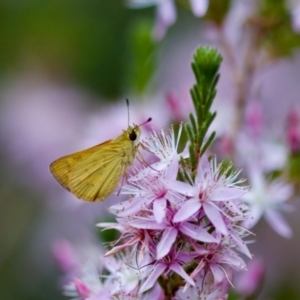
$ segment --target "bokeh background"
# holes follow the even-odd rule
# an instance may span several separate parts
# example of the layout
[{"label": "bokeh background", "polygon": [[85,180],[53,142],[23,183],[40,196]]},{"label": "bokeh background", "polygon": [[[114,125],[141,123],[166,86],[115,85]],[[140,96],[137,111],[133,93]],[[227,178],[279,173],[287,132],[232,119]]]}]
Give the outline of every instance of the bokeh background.
[{"label": "bokeh background", "polygon": [[[49,164],[56,158],[114,137],[127,127],[128,121],[125,99],[130,98],[130,122],[141,123],[149,117],[153,118],[151,127],[168,129],[170,124],[187,120],[188,113],[192,109],[189,91],[194,79],[190,65],[193,53],[199,45],[208,45],[217,47],[224,57],[216,102],[218,117],[216,127],[221,133],[231,126],[236,96],[236,85],[231,75],[232,59],[224,46],[224,40],[232,45],[231,51],[238,65],[243,63],[243,57],[249,46],[242,33],[246,25],[258,24],[265,43],[259,45],[259,55],[270,58],[265,66],[251,77],[251,87],[247,95],[248,100],[259,100],[266,129],[287,144],[287,127],[289,111],[300,107],[300,35],[292,25],[293,9],[298,2],[278,1],[276,5],[270,1],[223,1],[211,0],[208,12],[203,16],[197,17],[193,14],[188,1],[175,1],[177,9],[177,20],[159,40],[153,34],[156,18],[156,6],[151,6],[140,9],[132,9],[127,2],[120,0],[109,1],[93,0],[88,1],[68,0],[38,1],[34,0],[20,1],[1,1],[0,8],[0,234],[0,299],[65,299],[61,293],[61,275],[53,257],[53,249],[58,241],[67,240],[88,255],[101,255],[102,249],[95,223],[108,217],[105,208],[114,201],[121,201],[113,195],[106,203],[92,204],[84,203],[62,189],[55,181],[49,171]],[[266,266],[266,274],[261,299],[300,299],[300,261],[298,257],[300,249],[299,193],[295,192],[292,203],[296,210],[286,217],[294,233],[292,238],[286,239],[278,235],[262,220],[254,229],[256,242],[249,247],[255,257],[261,257]],[[254,10],[260,18],[248,18]]]}]

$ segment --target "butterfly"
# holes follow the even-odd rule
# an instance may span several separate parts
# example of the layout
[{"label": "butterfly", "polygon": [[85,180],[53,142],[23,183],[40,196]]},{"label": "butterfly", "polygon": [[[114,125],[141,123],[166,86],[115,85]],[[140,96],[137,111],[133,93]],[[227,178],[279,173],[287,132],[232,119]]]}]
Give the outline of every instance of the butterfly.
[{"label": "butterfly", "polygon": [[91,202],[102,201],[108,197],[115,189],[121,177],[125,175],[128,167],[133,164],[138,151],[140,137],[141,133],[140,126],[151,121],[151,117],[147,121],[140,125],[129,126],[122,134],[114,139],[106,141],[93,147],[71,154],[62,157],[51,163],[50,170],[53,175],[60,184],[80,199]]}]

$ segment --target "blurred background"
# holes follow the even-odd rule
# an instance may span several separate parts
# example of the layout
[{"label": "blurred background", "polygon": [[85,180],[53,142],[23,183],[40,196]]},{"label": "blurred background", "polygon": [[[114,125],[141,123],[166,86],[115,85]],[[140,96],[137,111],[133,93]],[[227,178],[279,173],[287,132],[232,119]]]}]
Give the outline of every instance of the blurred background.
[{"label": "blurred background", "polygon": [[261,258],[267,268],[259,299],[300,299],[300,262],[297,258],[300,250],[299,186],[300,168],[299,158],[300,148],[300,1],[242,0],[193,0],[166,1],[173,5],[163,8],[162,1],[111,1],[91,0],[13,1],[1,1],[0,8],[0,164],[0,299],[65,299],[61,292],[62,275],[55,261],[55,250],[60,242],[69,241],[83,255],[100,256],[103,252],[95,222],[109,218],[106,209],[111,203],[121,200],[115,196],[104,202],[96,204],[84,203],[60,187],[49,172],[49,164],[58,157],[83,149],[119,135],[128,123],[125,99],[130,99],[130,121],[138,124],[152,117],[152,123],[144,128],[145,133],[152,127],[168,129],[170,124],[187,120],[192,107],[189,91],[194,81],[190,65],[193,53],[198,46],[207,45],[217,47],[224,57],[215,108],[219,114],[213,127],[217,130],[216,152],[225,157],[221,137],[230,136],[234,139],[237,129],[242,128],[251,107],[259,107],[260,114],[254,115],[264,136],[274,138],[284,149],[285,163],[273,168],[294,185],[294,195],[289,201],[295,209],[285,217],[294,234],[289,240],[279,235],[263,220],[254,228],[256,242],[249,246],[255,258]]}]

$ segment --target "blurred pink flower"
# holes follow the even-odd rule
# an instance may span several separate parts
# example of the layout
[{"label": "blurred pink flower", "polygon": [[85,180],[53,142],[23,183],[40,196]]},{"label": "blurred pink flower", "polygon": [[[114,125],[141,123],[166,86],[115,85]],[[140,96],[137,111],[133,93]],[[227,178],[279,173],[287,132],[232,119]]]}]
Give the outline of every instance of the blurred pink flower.
[{"label": "blurred pink flower", "polygon": [[271,227],[279,234],[284,237],[289,238],[292,236],[292,230],[281,215],[281,211],[291,211],[293,207],[285,202],[290,199],[293,193],[293,186],[279,179],[269,182],[264,178],[262,171],[257,168],[252,168],[248,175],[251,188],[250,192],[242,196],[242,200],[249,205],[249,212],[248,219],[243,223],[246,227],[251,229],[259,220],[263,215]]},{"label": "blurred pink flower", "polygon": [[261,136],[263,129],[263,114],[262,110],[261,105],[255,102],[251,102],[248,106],[246,110],[245,121],[246,125],[246,129],[251,135],[256,136]]},{"label": "blurred pink flower", "polygon": [[209,4],[209,0],[190,0],[190,3],[191,9],[194,15],[198,17],[202,17],[206,12],[208,8]]},{"label": "blurred pink flower", "polygon": [[203,268],[197,275],[194,279],[195,283],[195,286],[191,286],[187,291],[185,288],[180,288],[176,295],[179,298],[174,299],[182,299],[205,300],[227,300],[229,290],[231,286],[229,282],[230,282],[233,276],[232,271],[228,270],[227,271],[228,276],[228,280],[221,282],[216,283],[214,277],[213,273],[209,271],[207,273]]},{"label": "blurred pink flower", "polygon": [[225,135],[220,138],[218,150],[219,150],[221,155],[226,158],[229,159],[233,156],[234,152],[234,147],[235,145],[232,137],[228,135]]},{"label": "blurred pink flower", "polygon": [[76,277],[72,279],[69,283],[64,286],[64,295],[70,297],[74,300],[101,300],[99,299],[108,300],[112,300],[111,296],[108,290],[101,282],[99,278],[99,273],[98,269],[91,261],[87,261],[78,272]]},{"label": "blurred pink flower", "polygon": [[259,290],[262,288],[264,280],[266,269],[265,264],[262,259],[256,258],[255,258],[248,263],[247,267],[247,271],[242,271],[237,278],[235,285],[238,292],[243,298],[253,298],[258,295]]},{"label": "blurred pink flower", "polygon": [[288,115],[287,124],[287,139],[291,153],[295,154],[296,153],[300,152],[300,111],[298,107],[296,107],[291,109]]},{"label": "blurred pink flower", "polygon": [[255,166],[261,169],[265,172],[270,172],[276,170],[281,170],[286,166],[288,158],[288,149],[286,145],[279,140],[277,140],[269,134],[264,134],[260,136],[254,135],[244,132],[240,132],[235,140],[235,148],[236,152],[235,159],[236,164],[240,167],[244,167],[248,174],[249,170]]},{"label": "blurred pink flower", "polygon": [[[87,300],[100,300],[104,299],[108,300],[117,299],[137,299],[139,291],[138,292],[139,283],[145,276],[145,272],[142,270],[137,273],[136,266],[136,261],[132,260],[132,256],[127,252],[125,252],[121,255],[117,259],[111,256],[102,258],[98,255],[97,259],[91,259],[91,257],[86,260],[81,261],[78,265],[75,272],[73,272],[71,277],[68,270],[65,276],[67,279],[67,284],[64,285],[64,294],[74,299]],[[152,294],[156,299],[160,299],[161,289],[156,287],[152,292]],[[105,281],[100,280],[105,276]]]},{"label": "blurred pink flower", "polygon": [[289,8],[292,19],[292,25],[295,32],[300,33],[300,1],[298,0],[289,0],[287,1],[288,5],[288,9]]},{"label": "blurred pink flower", "polygon": [[[177,16],[176,8],[174,0],[128,0],[129,7],[136,8],[141,8],[149,6],[157,6],[156,13],[156,18],[154,30],[154,37],[156,40],[160,40],[164,37],[166,33],[168,28],[175,23]],[[208,6],[208,0],[190,0],[191,9],[194,15],[198,17],[202,17],[206,13]]]},{"label": "blurred pink flower", "polygon": [[79,265],[79,263],[78,258],[72,245],[66,240],[59,240],[54,243],[54,244],[52,248],[52,251],[54,258],[62,272],[67,273],[73,273],[78,269]]},{"label": "blurred pink flower", "polygon": [[87,285],[83,282],[80,280],[76,278],[74,278],[74,282],[76,290],[81,300],[82,299],[86,299],[90,298],[91,291]]},{"label": "blurred pink flower", "polygon": [[69,151],[76,145],[76,141],[82,137],[83,120],[82,116],[83,112],[83,105],[82,101],[84,97],[79,91],[71,87],[67,87],[57,86],[34,76],[25,78],[27,79],[22,78],[10,83],[2,91],[1,97],[3,100],[1,104],[0,115],[0,136],[1,142],[8,157],[18,169],[20,175],[20,180],[29,180],[30,184],[37,188],[44,188],[49,181],[50,175],[48,166],[52,160]]},{"label": "blurred pink flower", "polygon": [[187,120],[189,113],[193,110],[192,101],[190,96],[188,92],[188,88],[184,89],[183,88],[177,91],[171,91],[167,92],[165,97],[167,110],[170,111],[171,120],[175,121],[179,123],[184,121]]}]

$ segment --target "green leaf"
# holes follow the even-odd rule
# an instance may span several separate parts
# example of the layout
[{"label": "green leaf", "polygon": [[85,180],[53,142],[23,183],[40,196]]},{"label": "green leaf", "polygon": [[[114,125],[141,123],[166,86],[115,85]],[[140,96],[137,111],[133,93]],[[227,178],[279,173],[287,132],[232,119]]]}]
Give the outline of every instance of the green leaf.
[{"label": "green leaf", "polygon": [[137,21],[132,24],[130,42],[130,49],[131,55],[130,59],[131,63],[131,74],[132,84],[133,88],[137,93],[142,94],[145,90],[153,74],[155,67],[155,45],[153,41],[152,30],[153,24],[147,20],[142,19]]},{"label": "green leaf", "polygon": [[288,10],[288,6],[285,0],[279,0],[275,1],[271,0],[263,0],[259,2],[258,15],[249,20],[249,24],[253,27],[256,32],[259,32],[259,43],[267,52],[272,59],[274,59],[292,55],[296,49],[300,47],[300,35],[293,30],[292,23],[291,12]]},{"label": "green leaf", "polygon": [[189,149],[190,153],[190,159],[191,170],[196,170],[200,156],[204,153],[211,144],[216,133],[212,133],[207,140],[206,135],[210,126],[216,115],[216,112],[211,112],[211,107],[216,94],[216,88],[219,78],[218,70],[222,61],[222,57],[216,49],[208,47],[199,47],[196,51],[193,57],[194,59],[191,65],[196,79],[196,83],[190,91],[194,106],[195,111],[195,115],[190,114],[190,125],[188,124],[184,127],[190,143]]},{"label": "green leaf", "polygon": [[207,19],[214,22],[216,25],[221,26],[223,23],[226,17],[231,5],[231,0],[210,0],[208,10],[206,14],[205,19]]}]

